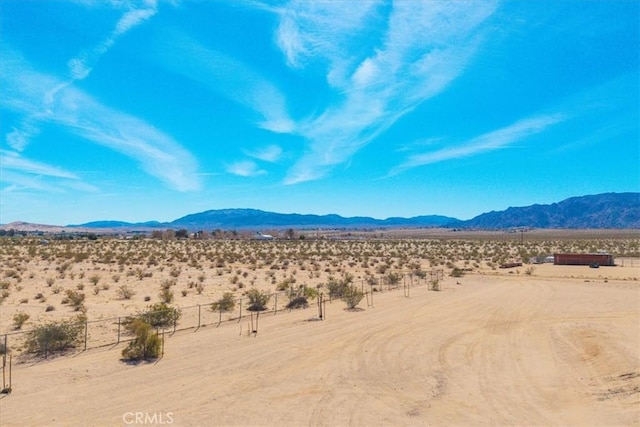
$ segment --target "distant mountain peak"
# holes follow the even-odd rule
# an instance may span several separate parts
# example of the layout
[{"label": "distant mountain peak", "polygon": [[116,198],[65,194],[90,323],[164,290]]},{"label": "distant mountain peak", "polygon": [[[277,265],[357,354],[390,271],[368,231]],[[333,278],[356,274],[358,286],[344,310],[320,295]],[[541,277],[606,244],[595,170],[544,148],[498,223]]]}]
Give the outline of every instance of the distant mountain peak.
[{"label": "distant mountain peak", "polygon": [[493,211],[479,215],[470,220],[461,222],[460,226],[475,228],[496,229],[516,227],[555,228],[572,228],[576,229],[601,228],[607,229],[624,228],[640,228],[640,193],[609,193],[572,197],[559,202],[545,205],[539,204],[523,207],[511,207],[502,211]]}]

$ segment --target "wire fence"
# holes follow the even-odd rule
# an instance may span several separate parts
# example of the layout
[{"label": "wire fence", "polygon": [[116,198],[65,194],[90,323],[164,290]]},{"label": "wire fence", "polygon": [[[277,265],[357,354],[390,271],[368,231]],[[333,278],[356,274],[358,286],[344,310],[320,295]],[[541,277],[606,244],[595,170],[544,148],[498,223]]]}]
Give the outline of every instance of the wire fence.
[{"label": "wire fence", "polygon": [[[244,296],[234,300],[233,310],[227,312],[211,309],[214,302],[173,308],[156,312],[152,311],[142,314],[151,317],[162,317],[164,321],[161,326],[155,325],[159,331],[166,332],[170,335],[178,331],[192,329],[196,330],[206,326],[216,326],[241,321],[255,314],[250,309],[250,299]],[[66,350],[81,351],[103,347],[113,346],[133,340],[133,336],[126,325],[141,313],[128,316],[77,322],[69,321],[60,323],[75,334],[73,342]],[[11,332],[0,336],[0,352],[3,356],[3,363],[9,353],[24,354],[37,354],[48,357],[51,353],[66,349],[59,346],[60,334],[69,330],[44,330],[40,327],[32,330]],[[443,270],[433,270],[419,273],[404,273],[390,280],[388,275],[384,278],[354,281],[350,285],[360,289],[368,307],[373,307],[375,294],[403,289],[404,295],[409,297],[411,288],[426,285],[433,289],[437,289],[437,285],[444,275]],[[287,306],[297,296],[304,295],[304,288],[295,290],[275,292],[268,295],[268,300],[264,306],[264,310],[259,311],[261,316],[287,313],[293,310]],[[341,298],[330,293],[318,295],[316,302],[319,306],[319,317],[322,318],[322,304]],[[44,325],[45,329],[57,324]],[[36,346],[32,345],[34,340],[38,341]]]}]

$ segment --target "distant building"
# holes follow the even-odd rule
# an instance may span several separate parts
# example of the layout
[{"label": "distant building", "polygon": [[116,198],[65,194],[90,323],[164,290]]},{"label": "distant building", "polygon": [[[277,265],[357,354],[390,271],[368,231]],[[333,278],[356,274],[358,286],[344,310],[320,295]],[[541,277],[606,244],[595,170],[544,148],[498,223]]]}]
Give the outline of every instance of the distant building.
[{"label": "distant building", "polygon": [[256,232],[254,238],[260,240],[273,240],[274,238],[273,236],[268,234],[264,234],[260,232]]},{"label": "distant building", "polygon": [[554,255],[554,265],[589,265],[596,264],[600,266],[615,266],[613,255],[606,253],[587,253],[583,254],[577,253],[559,253]]}]

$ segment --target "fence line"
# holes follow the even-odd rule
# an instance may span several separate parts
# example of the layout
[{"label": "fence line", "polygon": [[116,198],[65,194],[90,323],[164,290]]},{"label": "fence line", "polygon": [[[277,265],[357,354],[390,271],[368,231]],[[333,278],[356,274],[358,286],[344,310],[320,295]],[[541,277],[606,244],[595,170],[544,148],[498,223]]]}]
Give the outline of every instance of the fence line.
[{"label": "fence line", "polygon": [[[170,336],[178,331],[192,329],[197,330],[203,327],[214,325],[218,327],[224,323],[239,322],[254,314],[242,302],[250,300],[244,296],[234,300],[235,306],[233,312],[213,311],[211,307],[216,301],[184,307],[170,308],[173,312],[172,322],[162,324],[162,331],[171,330]],[[127,322],[141,314],[85,321],[75,326],[82,327],[80,344],[75,348],[85,350],[117,345],[134,339],[126,328]],[[397,281],[377,279],[359,280],[350,284],[359,288],[366,298],[367,307],[373,307],[373,295],[403,288],[404,296],[409,297],[411,288],[426,285],[432,288],[434,283],[443,279],[443,270],[434,270],[420,274],[404,273]],[[28,336],[37,332],[37,328],[32,330],[10,332],[0,335],[0,352],[6,357],[11,348],[22,349],[24,354],[29,352],[24,348]],[[298,295],[291,290],[270,293],[266,310],[258,312],[263,316],[270,314],[276,315],[280,312],[291,312],[293,309],[287,307],[292,298]],[[322,293],[317,296],[319,318],[324,320],[326,302],[332,303],[332,300],[341,298]],[[146,315],[169,315],[167,310],[156,312],[141,312]],[[49,352],[48,341],[44,345],[45,359]],[[159,330],[160,326],[154,325]]]}]

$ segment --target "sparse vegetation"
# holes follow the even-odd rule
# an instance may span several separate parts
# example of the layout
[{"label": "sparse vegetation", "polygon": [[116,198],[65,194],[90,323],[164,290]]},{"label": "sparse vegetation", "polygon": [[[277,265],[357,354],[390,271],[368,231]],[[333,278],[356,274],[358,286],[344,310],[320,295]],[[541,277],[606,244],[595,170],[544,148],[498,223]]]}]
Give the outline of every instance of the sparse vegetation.
[{"label": "sparse vegetation", "polygon": [[[155,328],[164,328],[172,326],[178,321],[181,316],[181,311],[178,309],[170,306],[163,302],[158,302],[160,303],[153,304],[147,307],[147,309],[138,314],[135,318],[141,319]],[[131,317],[129,321],[133,320]]]},{"label": "sparse vegetation", "polygon": [[17,312],[13,317],[13,325],[15,330],[21,329],[24,324],[30,317],[30,315],[26,313],[21,311],[22,312]]},{"label": "sparse vegetation", "polygon": [[247,297],[249,300],[249,304],[247,308],[248,311],[263,311],[268,310],[266,306],[270,299],[270,295],[268,293],[261,291],[257,289],[252,289],[247,292]]},{"label": "sparse vegetation", "polygon": [[162,344],[162,340],[157,332],[153,330],[152,325],[137,317],[126,327],[135,337],[122,352],[123,359],[138,361],[159,358]]},{"label": "sparse vegetation", "polygon": [[364,292],[360,289],[354,285],[350,285],[345,288],[341,296],[342,301],[344,301],[349,309],[355,309],[365,296]]},{"label": "sparse vegetation", "polygon": [[130,299],[135,295],[135,292],[128,285],[124,284],[119,287],[116,291],[117,296],[121,299],[129,300]]},{"label": "sparse vegetation", "polygon": [[45,354],[62,351],[74,348],[80,343],[81,334],[84,329],[84,323],[86,319],[84,316],[80,316],[66,321],[53,322],[37,326],[26,334],[26,351],[30,353],[41,354]]},{"label": "sparse vegetation", "polygon": [[235,307],[235,299],[233,294],[229,292],[225,292],[222,297],[211,305],[211,310],[215,312],[228,312],[232,311]]},{"label": "sparse vegetation", "polygon": [[[496,233],[489,238],[457,233],[451,238],[400,239],[395,237],[412,231],[350,232],[330,231],[325,239],[310,233],[303,240],[304,231],[297,231],[296,238],[268,243],[251,241],[248,232],[213,231],[200,233],[198,238],[175,239],[175,232],[160,232],[157,239],[129,239],[103,238],[90,242],[86,239],[51,239],[47,246],[30,237],[0,238],[0,255],[4,262],[0,269],[0,298],[7,327],[12,328],[12,317],[22,311],[30,315],[29,326],[33,320],[69,319],[77,311],[83,313],[93,304],[111,302],[131,314],[156,301],[166,305],[174,303],[177,291],[181,305],[209,304],[214,311],[220,311],[216,303],[236,302],[242,298],[242,314],[248,308],[266,311],[270,293],[276,290],[285,292],[284,302],[278,297],[279,308],[290,302],[292,307],[305,307],[321,292],[335,300],[347,295],[351,285],[365,291],[384,292],[403,283],[424,284],[435,290],[450,277],[456,278],[467,274],[516,275],[515,269],[509,271],[498,269],[505,263],[522,260],[524,265],[518,270],[522,276],[545,275],[545,270],[527,262],[541,262],[553,252],[585,252],[608,251],[617,257],[640,256],[640,246],[635,235],[620,233],[611,237],[598,237],[597,232],[577,238],[550,236],[536,238],[533,233],[523,242],[518,235]],[[434,278],[431,272],[445,269],[445,281],[433,284]],[[91,312],[92,320],[98,320],[104,311]],[[59,304],[68,304],[70,308],[63,310]],[[636,276],[623,280],[639,280]]]}]

